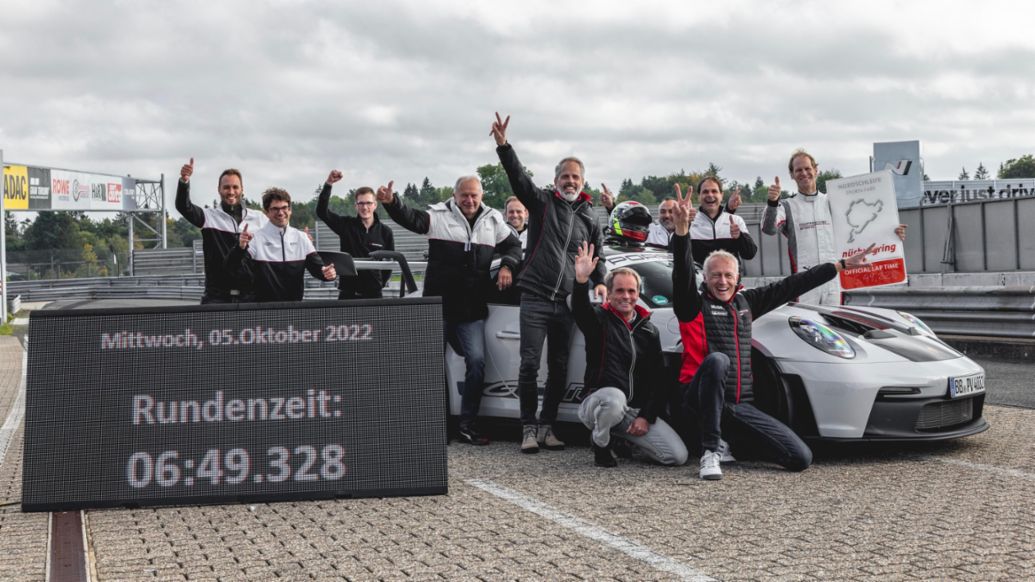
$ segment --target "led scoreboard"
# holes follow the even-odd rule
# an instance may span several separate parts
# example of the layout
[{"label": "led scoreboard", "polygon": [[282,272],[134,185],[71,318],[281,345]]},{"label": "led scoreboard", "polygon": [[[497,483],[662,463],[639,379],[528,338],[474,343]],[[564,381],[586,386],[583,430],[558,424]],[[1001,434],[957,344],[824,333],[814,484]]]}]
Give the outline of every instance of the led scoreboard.
[{"label": "led scoreboard", "polygon": [[204,306],[155,309],[35,311],[30,316],[22,504],[24,511],[51,511],[91,507],[258,501],[344,497],[440,494],[447,492],[446,423],[441,308],[438,298],[420,299]]}]

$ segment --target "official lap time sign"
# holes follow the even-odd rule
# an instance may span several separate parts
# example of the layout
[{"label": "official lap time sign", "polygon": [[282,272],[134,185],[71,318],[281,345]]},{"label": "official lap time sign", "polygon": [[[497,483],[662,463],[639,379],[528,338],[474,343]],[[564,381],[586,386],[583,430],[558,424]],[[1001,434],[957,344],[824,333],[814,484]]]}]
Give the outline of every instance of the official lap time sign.
[{"label": "official lap time sign", "polygon": [[163,309],[35,311],[30,320],[22,507],[29,512],[94,507],[429,494],[446,493],[445,408],[440,305],[436,299],[182,307]]},{"label": "official lap time sign", "polygon": [[835,249],[839,257],[844,258],[874,246],[867,258],[869,264],[863,267],[845,270],[840,273],[840,284],[845,290],[884,286],[903,283],[908,279],[902,242],[895,233],[899,220],[893,176],[890,169],[863,175],[828,181],[827,189],[834,232]]}]

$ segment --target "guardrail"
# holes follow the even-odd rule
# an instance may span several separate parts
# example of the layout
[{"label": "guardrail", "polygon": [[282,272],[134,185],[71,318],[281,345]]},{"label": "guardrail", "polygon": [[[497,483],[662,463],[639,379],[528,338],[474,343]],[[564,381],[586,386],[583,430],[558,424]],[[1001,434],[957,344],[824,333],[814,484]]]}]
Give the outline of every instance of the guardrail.
[{"label": "guardrail", "polygon": [[877,289],[867,292],[854,292],[847,294],[846,301],[848,305],[875,307],[907,311],[918,317],[938,334],[1035,339],[1035,286],[994,288],[984,287],[972,287],[929,289],[908,288],[904,289]]}]

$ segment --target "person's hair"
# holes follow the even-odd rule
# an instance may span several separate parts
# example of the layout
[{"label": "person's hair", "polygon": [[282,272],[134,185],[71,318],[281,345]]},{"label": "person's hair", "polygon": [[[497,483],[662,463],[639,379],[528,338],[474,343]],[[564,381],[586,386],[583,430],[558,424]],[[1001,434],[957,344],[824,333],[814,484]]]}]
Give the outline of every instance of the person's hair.
[{"label": "person's hair", "polygon": [[223,171],[220,175],[218,180],[217,185],[221,185],[223,177],[230,175],[230,176],[237,176],[241,184],[243,190],[243,179],[242,175],[240,171],[234,168],[228,168]]},{"label": "person's hair", "polygon": [[805,150],[800,148],[793,152],[788,162],[788,169],[789,173],[793,174],[793,163],[797,158],[802,157],[806,157],[810,160],[812,168],[817,170],[818,166],[814,157]]},{"label": "person's hair", "polygon": [[466,175],[458,178],[454,186],[454,193],[459,190],[462,185],[467,182],[472,181],[476,182],[482,188],[482,181],[478,175]]},{"label": "person's hair", "polygon": [[658,206],[659,212],[664,204],[669,202],[676,203],[675,198],[671,197],[665,197],[664,199],[659,202]]},{"label": "person's hair", "polygon": [[509,205],[513,202],[517,202],[523,205],[518,197],[512,195],[505,200],[504,209],[505,213],[509,208]]},{"label": "person's hair", "polygon": [[585,179],[585,167],[582,161],[578,158],[573,156],[568,156],[559,161],[555,168],[555,179],[559,176],[562,170],[564,165],[570,162],[576,163],[580,169],[580,175]]},{"label": "person's hair", "polygon": [[723,186],[722,182],[720,178],[714,175],[709,175],[704,177],[699,181],[698,186],[698,193],[700,193],[703,187],[706,182],[711,181],[715,183],[718,187],[720,194],[723,190]]},{"label": "person's hair", "polygon": [[371,195],[376,197],[375,191],[371,187],[363,186],[355,190],[354,199],[358,200],[358,197],[362,195]]},{"label": "person's hair", "polygon": [[736,256],[729,252],[721,249],[714,251],[707,256],[702,267],[707,277],[709,265],[715,260],[722,260],[731,261],[734,266],[737,266],[739,272],[739,262]]},{"label": "person's hair", "polygon": [[266,190],[262,196],[262,203],[264,211],[268,211],[273,201],[283,201],[289,204],[291,203],[291,196],[286,190],[274,187]]},{"label": "person's hair", "polygon": [[641,285],[641,277],[634,269],[623,267],[610,271],[606,276],[604,282],[609,294],[613,291],[614,279],[617,275],[631,275],[636,280],[636,287],[639,292]]}]

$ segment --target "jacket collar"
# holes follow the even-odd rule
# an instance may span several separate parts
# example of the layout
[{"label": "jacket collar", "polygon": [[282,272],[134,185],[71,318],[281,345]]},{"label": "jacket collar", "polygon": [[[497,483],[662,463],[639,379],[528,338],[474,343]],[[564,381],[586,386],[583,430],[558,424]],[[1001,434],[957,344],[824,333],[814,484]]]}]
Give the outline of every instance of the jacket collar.
[{"label": "jacket collar", "polygon": [[[634,326],[624,319],[624,318],[609,302],[602,304],[602,308],[612,314],[618,319],[623,322],[628,329],[632,330]],[[639,318],[634,321],[637,325],[639,322],[648,320],[651,315],[650,311],[639,305],[635,305],[634,310]]]}]

